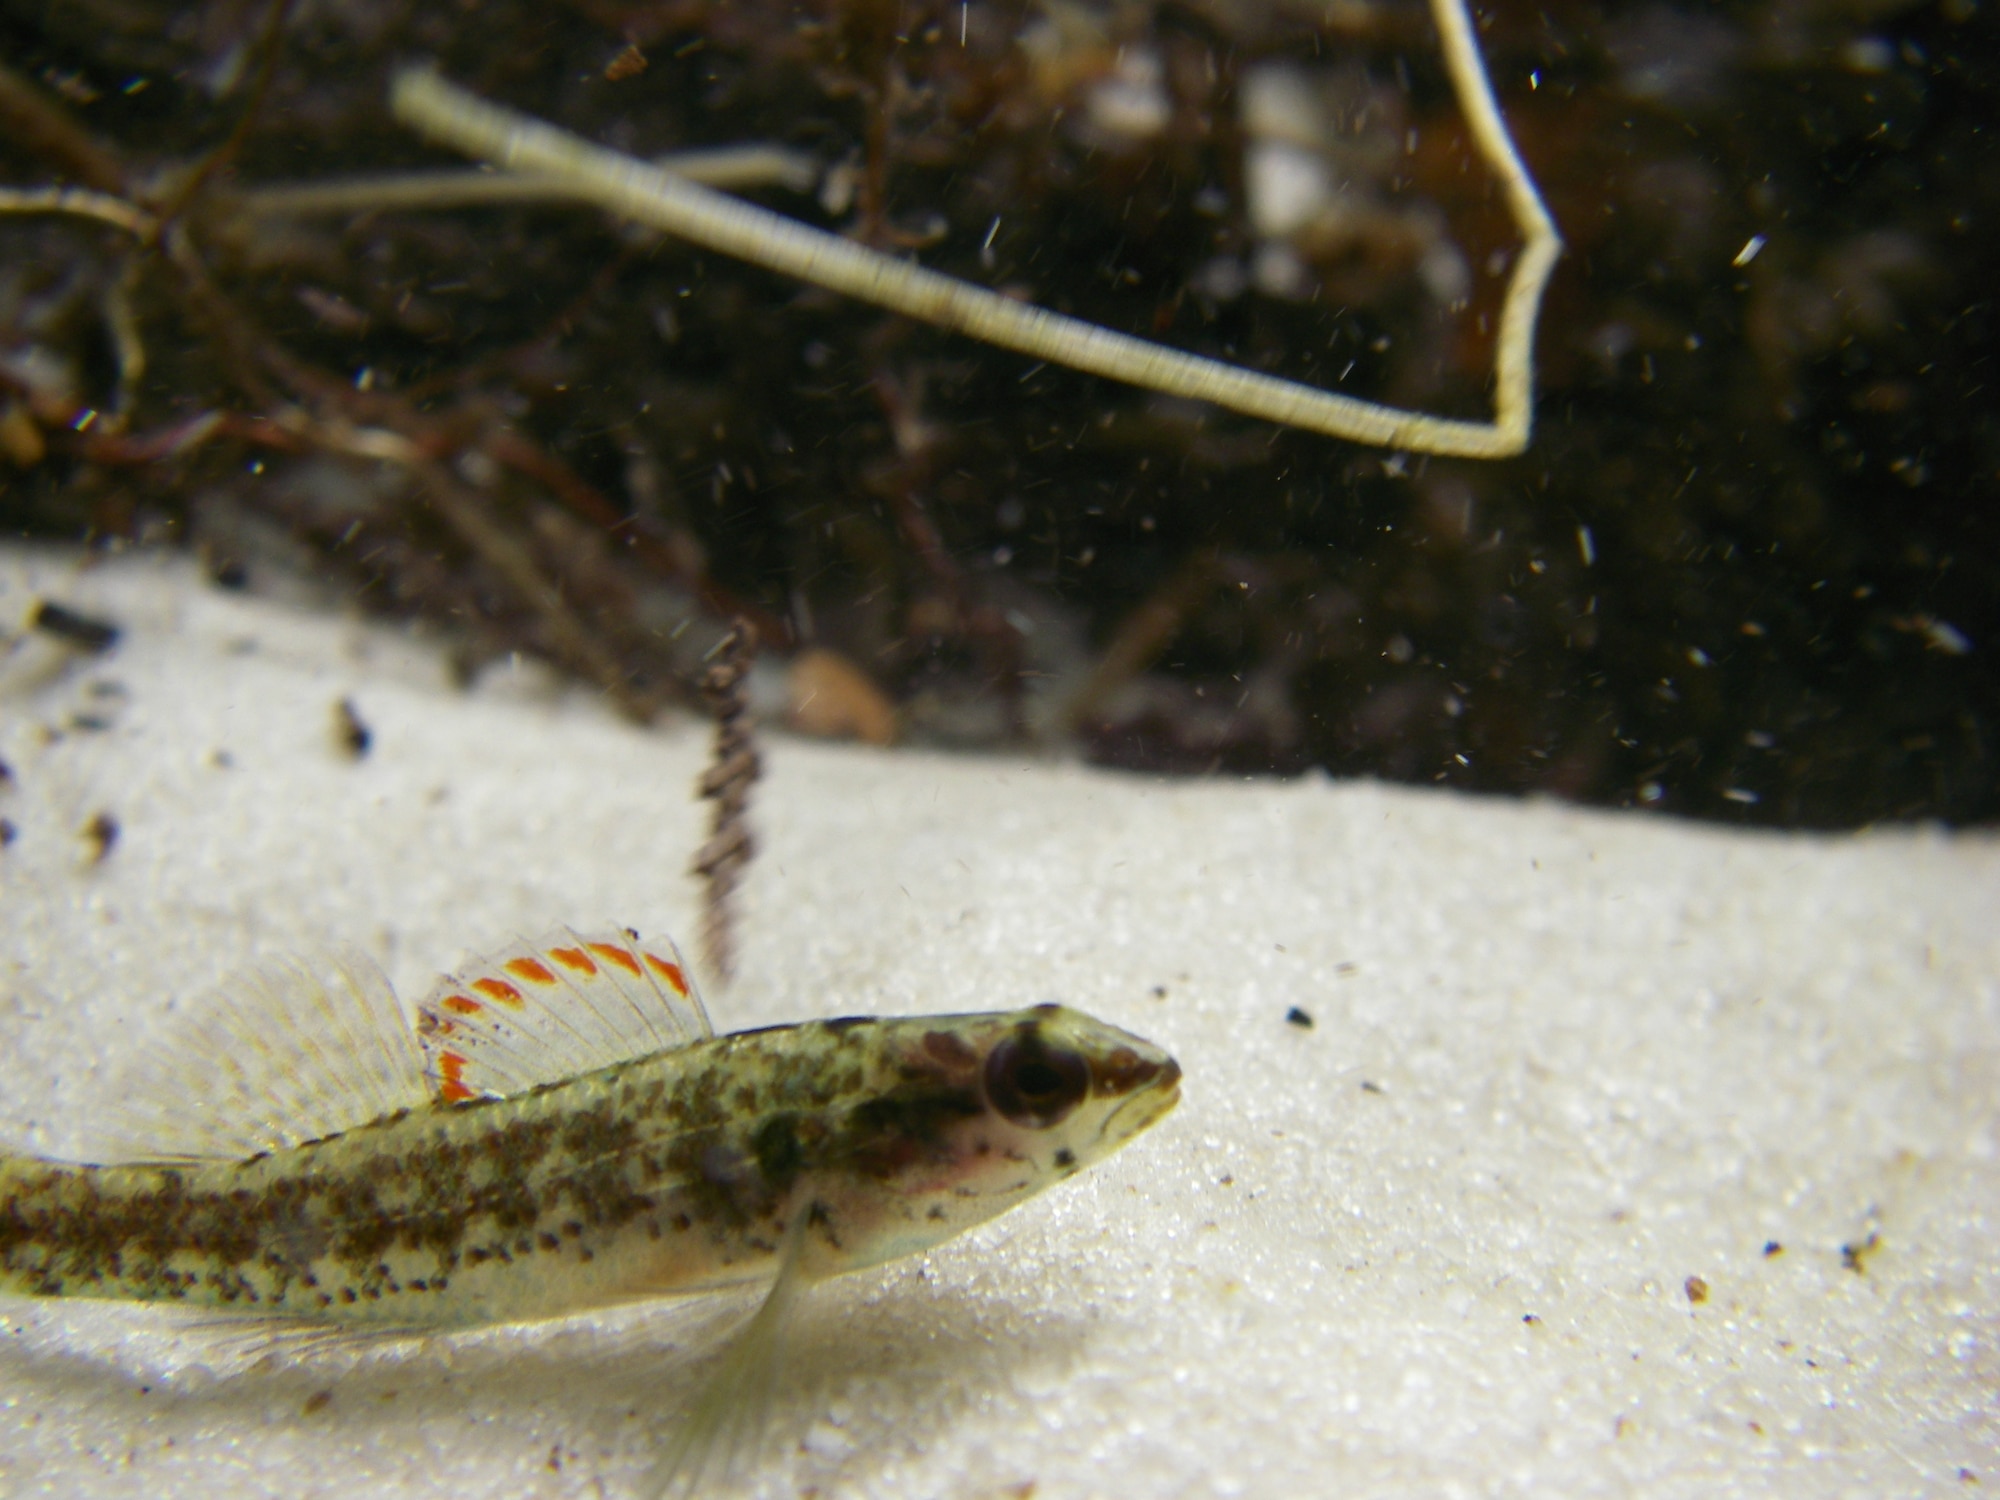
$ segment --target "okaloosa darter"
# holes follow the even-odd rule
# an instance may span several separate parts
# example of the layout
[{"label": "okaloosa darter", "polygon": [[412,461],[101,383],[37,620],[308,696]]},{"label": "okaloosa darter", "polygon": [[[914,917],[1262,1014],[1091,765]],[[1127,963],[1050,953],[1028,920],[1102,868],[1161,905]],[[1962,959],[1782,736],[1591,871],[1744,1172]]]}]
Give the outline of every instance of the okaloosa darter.
[{"label": "okaloosa darter", "polygon": [[926,1250],[1063,1180],[1123,1145],[1177,1104],[1180,1068],[1142,1039],[1058,1005],[983,1014],[815,1021],[716,1036],[677,949],[621,931],[585,936],[564,930],[446,976],[409,1020],[384,977],[363,958],[291,964],[223,991],[158,1062],[159,1084],[120,1107],[120,1140],[88,1164],[0,1155],[0,1290],[36,1296],[116,1298],[188,1304],[314,1326],[418,1334],[563,1316],[632,1300],[763,1284],[770,1288],[680,1428],[662,1482],[689,1482],[754,1436],[796,1292],[817,1280]]}]

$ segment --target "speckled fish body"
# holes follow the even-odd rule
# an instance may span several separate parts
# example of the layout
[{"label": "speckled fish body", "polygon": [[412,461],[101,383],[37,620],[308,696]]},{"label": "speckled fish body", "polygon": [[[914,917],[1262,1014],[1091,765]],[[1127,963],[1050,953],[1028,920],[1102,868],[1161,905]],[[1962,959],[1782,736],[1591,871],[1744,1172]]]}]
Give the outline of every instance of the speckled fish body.
[{"label": "speckled fish body", "polygon": [[1069,1009],[1049,1005],[1024,1011],[911,1019],[835,1020],[711,1037],[498,1098],[436,1098],[330,1136],[236,1161],[90,1166],[0,1157],[0,1289],[29,1294],[160,1300],[309,1319],[427,1330],[546,1318],[631,1299],[712,1289],[769,1276],[788,1243],[808,1280],[922,1251],[1091,1164],[1164,1115],[1177,1102],[1179,1067],[1149,1043]]}]

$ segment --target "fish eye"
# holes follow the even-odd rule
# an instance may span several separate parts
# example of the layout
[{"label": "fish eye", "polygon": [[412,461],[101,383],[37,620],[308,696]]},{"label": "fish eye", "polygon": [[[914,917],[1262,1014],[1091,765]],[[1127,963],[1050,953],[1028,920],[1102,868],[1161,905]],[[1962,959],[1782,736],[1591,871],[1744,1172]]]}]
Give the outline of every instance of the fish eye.
[{"label": "fish eye", "polygon": [[1053,1126],[1069,1115],[1090,1091],[1089,1064],[1078,1053],[1049,1045],[1033,1027],[1025,1027],[997,1043],[988,1055],[985,1071],[986,1092],[993,1106],[1010,1122],[1037,1130]]}]

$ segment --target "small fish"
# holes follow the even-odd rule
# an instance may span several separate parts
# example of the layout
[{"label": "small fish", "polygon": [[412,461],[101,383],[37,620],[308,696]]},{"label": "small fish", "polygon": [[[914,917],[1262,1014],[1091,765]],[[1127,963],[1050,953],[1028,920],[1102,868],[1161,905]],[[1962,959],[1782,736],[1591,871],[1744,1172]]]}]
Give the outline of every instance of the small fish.
[{"label": "small fish", "polygon": [[0,1292],[167,1302],[256,1314],[311,1326],[421,1333],[548,1319],[640,1299],[763,1285],[769,1292],[683,1424],[662,1468],[660,1487],[692,1488],[719,1453],[729,1466],[757,1430],[793,1298],[813,1281],[927,1250],[1104,1158],[1178,1103],[1178,1064],[1142,1039],[1058,1005],[984,1014],[817,1021],[717,1036],[677,948],[620,932],[584,936],[565,930],[447,975],[417,1009],[414,1030],[383,975],[361,958],[279,968],[218,995],[154,1069],[175,1092],[120,1090],[118,1142],[87,1165],[0,1154]]}]

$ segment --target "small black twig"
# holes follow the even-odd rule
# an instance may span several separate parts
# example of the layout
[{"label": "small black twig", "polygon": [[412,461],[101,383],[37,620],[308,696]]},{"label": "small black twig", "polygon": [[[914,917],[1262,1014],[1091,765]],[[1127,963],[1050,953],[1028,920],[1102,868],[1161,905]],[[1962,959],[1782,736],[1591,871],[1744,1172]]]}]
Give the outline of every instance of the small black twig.
[{"label": "small black twig", "polygon": [[734,918],[732,898],[756,850],[746,817],[751,788],[762,770],[748,704],[748,677],[757,647],[757,631],[748,620],[739,616],[713,653],[700,682],[701,692],[717,722],[713,756],[699,783],[700,795],[715,802],[710,836],[698,852],[693,868],[707,883],[702,939],[704,955],[710,971],[725,983],[732,975],[734,962]]}]

